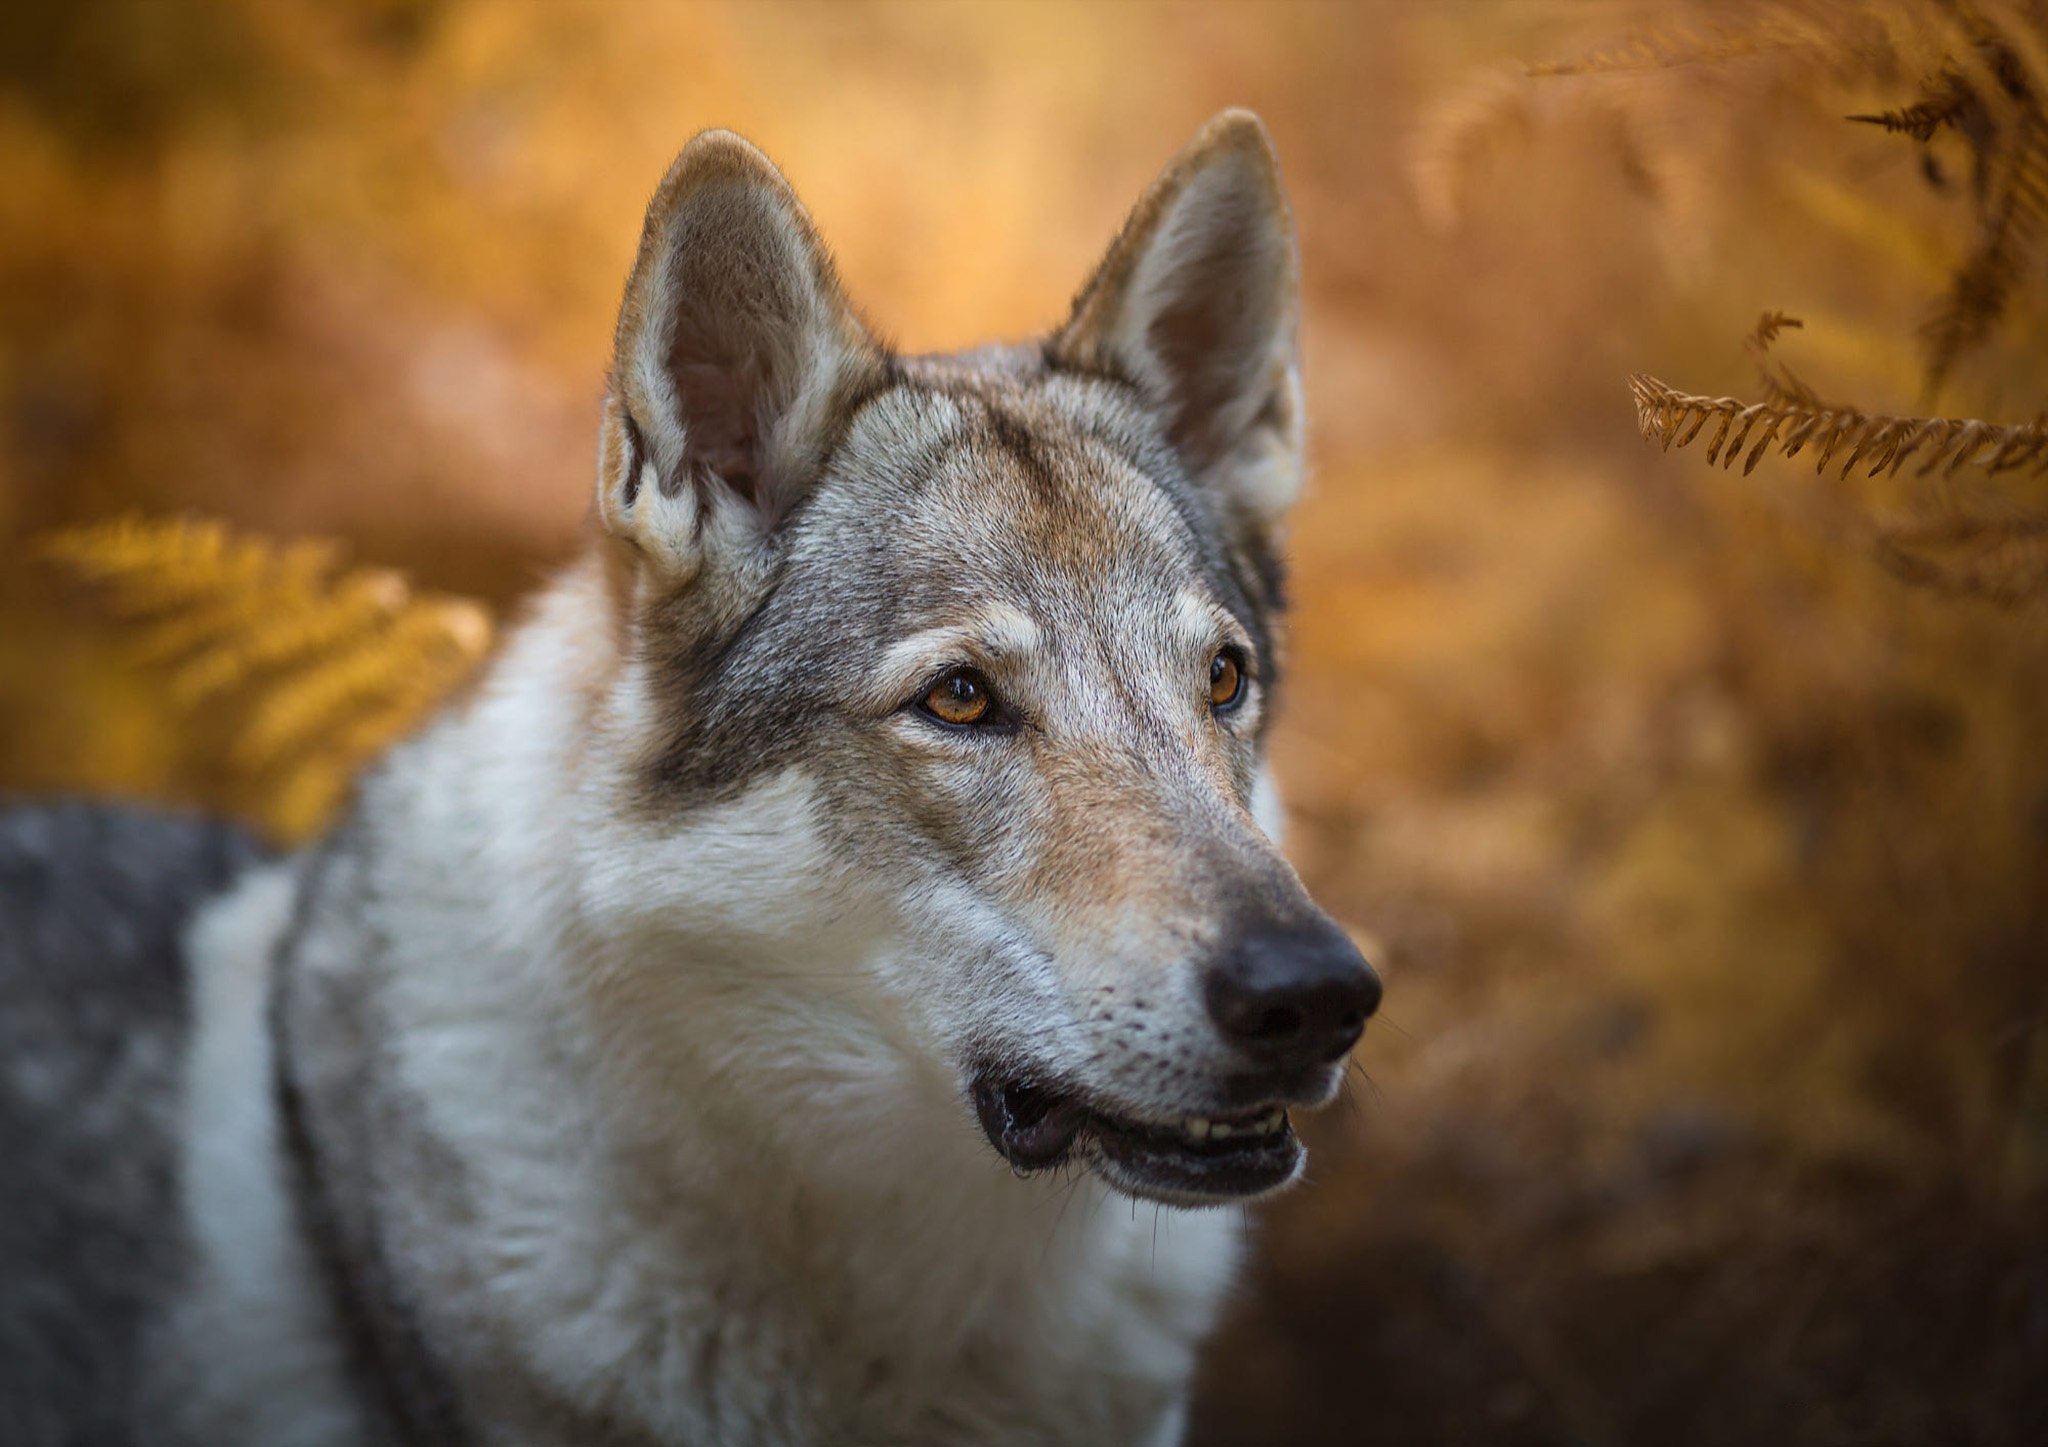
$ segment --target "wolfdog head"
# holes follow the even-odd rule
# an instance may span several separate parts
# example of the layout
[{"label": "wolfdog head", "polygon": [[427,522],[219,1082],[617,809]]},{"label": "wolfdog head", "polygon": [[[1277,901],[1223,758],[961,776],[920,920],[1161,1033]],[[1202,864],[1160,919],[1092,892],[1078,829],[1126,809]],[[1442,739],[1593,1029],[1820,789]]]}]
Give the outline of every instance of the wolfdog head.
[{"label": "wolfdog head", "polygon": [[1268,806],[1262,749],[1279,681],[1280,523],[1299,486],[1301,406],[1295,357],[1296,251],[1276,162],[1260,122],[1236,111],[1210,123],[1143,197],[1063,325],[1041,342],[949,356],[895,356],[849,308],[808,214],[765,156],[727,132],[695,138],[659,185],[625,294],[601,441],[598,501],[621,665],[591,723],[592,754],[613,759],[604,809],[636,822],[632,847],[609,843],[595,910],[632,938],[610,976],[634,1031],[733,1079],[759,1078],[771,1021],[804,1021],[805,1046],[775,1061],[794,1113],[871,1091],[875,1071],[926,1081],[1019,1172],[1081,1162],[1127,1193],[1184,1204],[1255,1196],[1293,1180],[1304,1159],[1286,1109],[1327,1102],[1380,989],[1364,959],[1313,902],[1258,821]]}]

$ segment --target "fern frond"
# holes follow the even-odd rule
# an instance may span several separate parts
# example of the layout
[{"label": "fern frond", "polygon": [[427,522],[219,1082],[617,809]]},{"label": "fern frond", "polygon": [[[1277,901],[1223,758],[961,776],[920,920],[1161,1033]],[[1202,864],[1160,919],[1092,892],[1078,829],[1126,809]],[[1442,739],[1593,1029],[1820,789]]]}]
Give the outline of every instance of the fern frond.
[{"label": "fern frond", "polygon": [[43,553],[104,590],[115,606],[132,614],[194,607],[210,599],[246,597],[251,590],[267,593],[313,587],[339,563],[339,548],[329,540],[310,540],[281,544],[236,536],[218,522],[178,520],[165,522],[128,517],[102,525],[59,533],[44,540]]},{"label": "fern frond", "polygon": [[1921,82],[1917,100],[1899,109],[1848,117],[1925,143],[1946,126],[1962,136],[1973,160],[1977,229],[1965,259],[1954,269],[1943,297],[1920,332],[1926,359],[1925,391],[1931,402],[1958,360],[1986,339],[2005,318],[2012,291],[2027,272],[2038,239],[2048,231],[2048,117],[2040,101],[2048,76],[2041,68],[2048,21],[2039,10],[2017,10],[1994,19],[1968,15],[1973,41]]},{"label": "fern frond", "polygon": [[108,598],[110,610],[131,624],[130,652],[138,664],[172,670],[251,624],[247,599],[234,593],[185,604],[169,605],[147,610],[123,609],[117,600]]},{"label": "fern frond", "polygon": [[280,543],[235,534],[218,523],[129,519],[49,537],[41,550],[95,587],[133,631],[136,661],[166,674],[173,699],[197,720],[202,706],[216,725],[225,717],[224,760],[236,774],[250,782],[267,823],[288,839],[316,828],[365,762],[425,719],[489,647],[490,615],[470,600],[417,592],[398,573],[378,568],[343,568],[340,547],[324,540]]},{"label": "fern frond", "polygon": [[1525,141],[1534,129],[1531,90],[1518,76],[1489,72],[1447,93],[1430,108],[1413,131],[1406,147],[1409,176],[1424,219],[1434,231],[1449,231],[1462,220],[1468,194],[1479,190],[1479,179],[1511,145]]},{"label": "fern frond", "polygon": [[1749,339],[1750,343],[1757,352],[1761,353],[1773,345],[1781,331],[1788,329],[1803,329],[1803,321],[1784,312],[1774,310],[1762,313]]},{"label": "fern frond", "polygon": [[[343,754],[366,755],[393,741],[400,730],[385,729],[343,737],[342,727],[395,701],[426,705],[445,691],[449,669],[473,661],[438,607],[415,607],[396,614],[382,627],[281,680],[258,698],[230,756],[250,769],[286,766],[295,754],[318,751],[332,742]],[[416,722],[418,717],[409,706],[397,711],[404,723]]]},{"label": "fern frond", "polygon": [[1846,117],[1849,121],[1877,126],[1889,132],[1905,135],[1924,144],[1943,126],[1958,126],[1981,107],[1975,90],[1958,70],[1946,66],[1941,72],[1923,82],[1919,99],[1907,106],[1875,113],[1853,114]]},{"label": "fern frond", "polygon": [[199,650],[172,673],[172,688],[183,703],[196,705],[237,688],[265,672],[297,664],[306,665],[357,638],[376,635],[404,610],[410,598],[402,577],[385,570],[366,570],[337,580],[324,599],[309,606],[276,610],[261,618],[238,617],[226,628],[219,627],[219,615],[200,615],[200,621],[215,625]]},{"label": "fern frond", "polygon": [[1951,515],[1883,529],[1876,538],[1878,560],[1894,574],[1917,585],[1952,594],[1973,596],[2008,605],[2048,595],[2048,518],[1964,515]]},{"label": "fern frond", "polygon": [[1548,77],[1694,67],[1727,69],[1739,61],[1775,55],[1778,86],[1809,89],[1817,73],[1861,87],[1898,88],[1907,77],[1921,76],[1904,104],[1847,117],[1925,143],[1944,130],[1959,136],[1972,161],[1976,230],[1960,263],[1944,267],[1944,291],[1919,333],[1929,410],[1955,366],[2006,322],[2016,290],[2037,275],[2048,222],[2048,8],[2034,0],[1957,0],[1953,4],[1823,5],[1787,0],[1759,0],[1710,28],[1662,25],[1576,60],[1535,66],[1527,74]]},{"label": "fern frond", "polygon": [[1974,419],[1900,417],[1788,402],[1753,402],[1683,393],[1648,375],[1634,374],[1629,381],[1642,434],[1667,450],[1689,446],[1712,420],[1716,425],[1705,452],[1707,462],[1729,468],[1741,454],[1746,475],[1769,450],[1791,459],[1809,446],[1815,447],[1817,474],[1847,448],[1840,475],[1846,478],[1859,463],[1869,462],[1868,476],[1896,474],[1911,457],[1920,458],[1915,476],[1951,475],[1970,464],[1988,473],[2023,472],[2048,475],[2048,413],[2025,425],[2001,425]]},{"label": "fern frond", "polygon": [[2007,140],[1980,153],[1981,201],[1978,230],[1969,254],[1952,277],[1948,293],[1922,329],[1927,358],[1927,393],[1936,396],[1957,360],[1984,340],[2004,318],[2015,285],[2027,274],[2040,238],[2048,234],[2048,116],[2030,102],[2014,115]]},{"label": "fern frond", "polygon": [[1661,70],[1693,65],[1718,65],[1775,53],[1822,50],[1833,37],[1830,30],[1804,16],[1786,13],[1760,17],[1751,25],[1698,27],[1669,25],[1634,33],[1615,43],[1568,60],[1538,63],[1527,68],[1531,77],[1563,77]]},{"label": "fern frond", "polygon": [[1779,311],[1770,311],[1762,314],[1757,325],[1744,344],[1770,401],[1818,410],[1824,407],[1817,393],[1793,372],[1788,365],[1770,355],[1770,348],[1782,330],[1804,328],[1801,320]]}]

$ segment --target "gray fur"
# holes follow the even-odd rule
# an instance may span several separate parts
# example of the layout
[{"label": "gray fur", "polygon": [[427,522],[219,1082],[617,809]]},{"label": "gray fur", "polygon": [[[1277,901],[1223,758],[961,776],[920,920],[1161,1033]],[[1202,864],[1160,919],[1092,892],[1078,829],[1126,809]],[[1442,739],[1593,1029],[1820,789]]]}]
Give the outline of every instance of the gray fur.
[{"label": "gray fur", "polygon": [[[337,829],[312,855],[289,929],[278,942],[267,1022],[275,1048],[273,1066],[280,1135],[296,1225],[311,1248],[320,1291],[333,1310],[350,1387],[376,1432],[399,1447],[462,1447],[470,1439],[451,1388],[371,1222],[365,1219],[363,1182],[374,1179],[379,1161],[403,1157],[414,1142],[404,1120],[378,1120],[379,1083],[373,1079],[378,1021],[367,1015],[357,994],[319,1009],[322,1045],[294,1051],[290,1031],[306,1018],[295,963],[324,906],[338,896],[361,903],[347,882],[361,875],[358,821]],[[349,1078],[326,1080],[310,1091],[301,1057],[340,1054]],[[365,942],[366,966],[376,969],[375,939]],[[424,1176],[443,1162],[422,1161]]]},{"label": "gray fur", "polygon": [[[1292,1079],[1250,1061],[1201,1004],[1204,972],[1246,925],[1322,919],[1270,839],[1262,753],[1279,666],[1280,516],[1299,479],[1291,229],[1264,131],[1242,113],[1213,122],[1144,199],[1065,325],[1043,343],[940,358],[894,358],[858,323],[788,183],[743,140],[714,132],[690,143],[653,201],[619,321],[591,547],[534,604],[478,687],[367,776],[350,817],[306,857],[258,873],[186,926],[256,855],[225,829],[70,810],[23,813],[0,828],[0,1147],[13,1199],[0,1227],[0,1434],[39,1447],[143,1442],[141,1381],[176,1395],[190,1437],[213,1444],[462,1444],[1171,1443],[1181,1426],[1188,1372],[1237,1254],[1233,1222],[1181,1208],[1283,1186],[1301,1162],[1282,1107],[1327,1101],[1338,1067],[1322,1056]],[[1076,1197],[1046,1172],[1018,1181],[981,1103],[997,1084],[1069,1094]],[[1249,1157],[1232,1131],[1283,1144],[1285,1171],[1210,1190],[1119,1165],[1110,1148]],[[1006,700],[998,728],[952,732],[918,701],[963,668]],[[1165,1202],[1165,1228],[1098,1208],[1112,1187]],[[1211,666],[1242,660],[1241,695],[1213,696]]]},{"label": "gray fur", "polygon": [[[1249,632],[1263,665],[1262,683],[1270,692],[1280,673],[1276,642],[1284,566],[1269,536],[1236,532],[1205,501],[1127,383],[1047,366],[1039,349],[1019,347],[1006,356],[919,358],[899,366],[897,384],[865,400],[850,419],[815,491],[780,528],[774,579],[761,606],[727,634],[707,639],[678,620],[658,619],[646,631],[680,730],[647,770],[652,806],[669,810],[728,799],[757,777],[814,747],[862,684],[871,640],[936,625],[966,607],[994,599],[1042,613],[1063,603],[1078,615],[1097,614],[1109,561],[1163,590],[1195,577]],[[1111,511],[1117,490],[1136,487],[1165,503],[1174,525],[1140,530]],[[1070,570],[1063,580],[1047,576],[1057,561]],[[929,422],[943,408],[950,421]]]},{"label": "gray fur", "polygon": [[174,1196],[175,1126],[187,1018],[186,975],[178,934],[193,909],[261,856],[248,836],[223,824],[77,803],[16,808],[0,814],[0,1190],[0,1435],[10,1447],[112,1447],[142,1440],[141,1352],[150,1310],[174,1291],[183,1259],[183,1238]]}]

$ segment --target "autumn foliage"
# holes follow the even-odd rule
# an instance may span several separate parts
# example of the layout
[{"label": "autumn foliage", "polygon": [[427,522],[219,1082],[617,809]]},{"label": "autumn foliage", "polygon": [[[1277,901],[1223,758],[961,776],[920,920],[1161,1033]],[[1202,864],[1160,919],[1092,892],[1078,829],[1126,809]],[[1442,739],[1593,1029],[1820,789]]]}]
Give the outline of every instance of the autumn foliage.
[{"label": "autumn foliage", "polygon": [[516,597],[575,547],[590,491],[600,372],[642,205],[681,140],[712,123],[749,133],[789,171],[877,329],[913,352],[1030,333],[1057,318],[1143,182],[1211,110],[1252,104],[1277,136],[1301,231],[1313,479],[1290,541],[1296,611],[1275,752],[1303,877],[1367,943],[1389,986],[1345,1105],[1310,1124],[1319,1176],[1258,1219],[1259,1258],[1201,1389],[1197,1443],[2041,1443],[2048,1432],[2048,698],[2048,495],[2040,418],[2048,403],[2048,18],[2032,0],[1410,5],[498,5],[24,0],[0,18],[0,617],[0,788],[92,791],[230,811],[296,840],[344,805],[349,774],[464,677]]}]

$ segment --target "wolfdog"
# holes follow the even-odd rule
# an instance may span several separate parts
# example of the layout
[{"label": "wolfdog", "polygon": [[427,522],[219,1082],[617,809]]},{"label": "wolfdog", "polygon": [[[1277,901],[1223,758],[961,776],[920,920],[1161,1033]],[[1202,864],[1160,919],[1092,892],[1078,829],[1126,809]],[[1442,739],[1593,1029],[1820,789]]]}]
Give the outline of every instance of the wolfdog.
[{"label": "wolfdog", "polygon": [[1271,144],[1253,115],[1212,120],[1143,197],[1063,324],[1043,340],[946,356],[893,355],[850,309],[809,217],[771,162],[732,133],[703,133],[682,150],[651,202],[616,329],[587,548],[531,602],[474,688],[371,770],[339,825],[304,853],[267,859],[224,827],[73,805],[16,810],[0,830],[0,1437],[28,1444],[1167,1444],[1181,1439],[1192,1360],[1236,1263],[1240,1203],[1290,1184],[1305,1158],[1287,1111],[1327,1103],[1380,992],[1374,973],[1281,857],[1263,748],[1280,675],[1281,525],[1302,476],[1295,239]]}]

